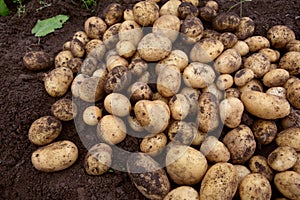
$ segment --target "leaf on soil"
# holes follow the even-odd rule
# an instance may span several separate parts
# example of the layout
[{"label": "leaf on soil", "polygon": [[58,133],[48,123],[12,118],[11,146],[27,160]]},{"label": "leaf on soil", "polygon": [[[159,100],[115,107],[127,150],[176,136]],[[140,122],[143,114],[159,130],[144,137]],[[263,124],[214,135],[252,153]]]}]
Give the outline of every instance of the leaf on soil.
[{"label": "leaf on soil", "polygon": [[45,36],[50,33],[54,32],[56,28],[57,29],[62,28],[62,26],[69,18],[69,16],[63,15],[57,15],[57,16],[43,20],[38,20],[38,21],[34,27],[31,32],[37,37],[41,37]]},{"label": "leaf on soil", "polygon": [[3,16],[7,16],[8,15],[10,10],[8,8],[4,1],[5,0],[0,0],[0,15]]}]

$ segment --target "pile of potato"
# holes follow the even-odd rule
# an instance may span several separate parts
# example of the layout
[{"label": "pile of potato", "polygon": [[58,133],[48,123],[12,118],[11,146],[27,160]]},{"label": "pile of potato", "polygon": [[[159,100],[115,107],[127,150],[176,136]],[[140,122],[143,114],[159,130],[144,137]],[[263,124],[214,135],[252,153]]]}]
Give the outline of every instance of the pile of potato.
[{"label": "pile of potato", "polygon": [[[102,18],[97,16],[88,18],[84,25],[84,31],[77,31],[71,40],[65,43],[61,52],[53,58],[44,52],[29,52],[23,57],[24,65],[30,70],[44,70],[56,66],[44,78],[45,88],[48,94],[54,97],[62,97],[51,108],[53,116],[45,116],[34,121],[29,131],[29,140],[40,147],[32,155],[32,164],[36,169],[46,172],[54,172],[71,166],[78,157],[78,149],[71,141],[60,141],[52,143],[62,131],[61,121],[73,120],[77,115],[79,107],[71,100],[63,96],[71,89],[73,99],[93,104],[85,108],[81,117],[87,126],[97,126],[97,135],[102,142],[90,148],[85,159],[84,167],[88,175],[100,175],[108,171],[113,162],[113,147],[126,139],[126,135],[134,133],[143,137],[140,147],[140,153],[134,153],[128,158],[127,167],[131,179],[140,192],[149,199],[231,199],[235,196],[245,199],[271,199],[273,182],[284,198],[300,200],[300,41],[296,39],[293,31],[285,25],[278,25],[269,29],[266,36],[254,36],[255,24],[250,17],[239,17],[232,13],[219,12],[217,1],[207,1],[204,7],[199,7],[198,0],[172,0],[162,3],[158,0],[146,0],[134,4],[132,8],[125,8],[116,3],[110,5],[104,10]],[[272,143],[277,147],[266,157],[256,154],[259,148]],[[96,106],[94,102],[103,102],[103,108]],[[165,156],[163,162],[157,160],[161,155]],[[171,181],[176,184],[177,188],[171,188]]]}]

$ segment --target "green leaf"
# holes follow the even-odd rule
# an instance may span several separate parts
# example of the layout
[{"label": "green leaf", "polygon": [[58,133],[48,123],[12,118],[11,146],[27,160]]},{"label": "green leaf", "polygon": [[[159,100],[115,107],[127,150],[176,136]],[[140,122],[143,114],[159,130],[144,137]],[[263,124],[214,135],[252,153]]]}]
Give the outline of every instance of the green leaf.
[{"label": "green leaf", "polygon": [[38,20],[38,21],[34,27],[31,32],[37,37],[41,37],[45,36],[50,33],[54,32],[56,28],[57,29],[62,28],[62,26],[69,18],[68,16],[64,15],[57,15],[57,16],[43,20]]},{"label": "green leaf", "polygon": [[3,16],[7,16],[8,15],[10,10],[8,8],[4,1],[5,0],[0,0],[0,15]]}]

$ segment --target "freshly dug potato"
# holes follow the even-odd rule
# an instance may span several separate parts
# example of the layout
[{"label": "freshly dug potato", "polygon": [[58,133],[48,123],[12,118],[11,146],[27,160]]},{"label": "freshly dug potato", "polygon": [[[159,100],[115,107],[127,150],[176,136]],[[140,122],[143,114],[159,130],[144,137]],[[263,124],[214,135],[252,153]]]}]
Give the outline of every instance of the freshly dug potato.
[{"label": "freshly dug potato", "polygon": [[119,55],[125,58],[129,58],[133,56],[135,54],[136,50],[135,46],[129,41],[120,41],[116,44],[116,48]]},{"label": "freshly dug potato", "polygon": [[228,97],[220,102],[219,108],[220,112],[220,116],[221,120],[224,124],[225,125],[230,128],[236,128],[241,123],[242,117],[244,110],[244,106],[240,99],[233,97]]},{"label": "freshly dug potato", "polygon": [[181,85],[181,75],[180,71],[177,67],[171,66],[166,66],[158,75],[157,82],[157,91],[164,97],[171,97],[176,94],[179,90]]},{"label": "freshly dug potato", "polygon": [[142,126],[138,120],[137,121],[136,117],[132,116],[127,116],[127,122],[129,126],[133,131],[138,132],[143,132],[144,130],[143,126]]},{"label": "freshly dug potato", "polygon": [[68,68],[69,68],[71,69],[73,73],[78,73],[80,71],[82,64],[82,59],[80,58],[72,58],[68,63]]},{"label": "freshly dug potato", "polygon": [[250,50],[249,51],[249,47],[246,42],[239,40],[232,48],[238,51],[241,56],[244,56],[248,54]]},{"label": "freshly dug potato", "polygon": [[281,172],[276,174],[274,178],[274,182],[276,187],[283,195],[289,199],[295,200],[300,199],[300,189],[299,185],[300,179],[300,174],[296,172],[292,171],[284,171],[286,172]]},{"label": "freshly dug potato", "polygon": [[155,68],[156,74],[159,74],[161,70],[164,70],[165,66],[175,66],[182,72],[188,64],[189,62],[188,57],[185,52],[184,52],[180,50],[173,50],[166,58],[162,60],[157,63]]},{"label": "freshly dug potato", "polygon": [[86,108],[83,113],[83,121],[88,125],[93,126],[97,125],[102,116],[102,111],[99,107],[95,106],[90,106]]},{"label": "freshly dug potato", "polygon": [[225,145],[216,138],[217,137],[212,136],[208,136],[203,142],[201,145],[200,150],[205,156],[208,161],[213,163],[222,162],[228,162],[230,158],[230,153]]},{"label": "freshly dug potato", "polygon": [[87,35],[84,31],[78,31],[73,35],[72,39],[77,39],[84,45],[86,45],[89,41],[89,39]]},{"label": "freshly dug potato", "polygon": [[222,33],[219,37],[219,39],[223,44],[225,49],[227,49],[231,48],[237,43],[238,39],[236,35],[230,32],[226,32]]},{"label": "freshly dug potato", "polygon": [[77,114],[78,110],[76,104],[72,102],[72,100],[64,98],[62,98],[55,102],[51,107],[51,111],[53,115],[57,118],[62,121],[69,121],[75,118]]},{"label": "freshly dug potato", "polygon": [[118,41],[119,41],[119,37],[118,34],[121,24],[122,23],[117,23],[111,26],[105,31],[103,35],[102,40],[105,45],[106,49],[113,49]]},{"label": "freshly dug potato", "polygon": [[252,70],[247,68],[244,68],[239,70],[235,73],[234,78],[234,82],[236,86],[243,86],[245,85],[253,79],[255,75],[253,71]]},{"label": "freshly dug potato", "polygon": [[63,51],[70,50],[70,45],[71,41],[66,41],[68,42],[65,42],[62,48]]},{"label": "freshly dug potato", "polygon": [[269,165],[268,166],[268,161],[265,157],[258,155],[254,155],[249,161],[249,167],[252,173],[258,173],[264,176],[270,181],[274,180],[273,179],[273,172]]},{"label": "freshly dug potato", "polygon": [[195,44],[190,52],[190,59],[195,62],[207,63],[212,61],[216,58],[223,52],[224,48],[224,46],[222,42],[214,38],[204,38]]},{"label": "freshly dug potato", "polygon": [[89,41],[85,46],[86,53],[87,57],[93,57],[99,61],[103,61],[102,60],[105,54],[106,50],[106,45],[102,40],[98,39],[93,39]]},{"label": "freshly dug potato", "polygon": [[132,77],[130,72],[126,67],[122,66],[117,66],[112,69],[112,70],[108,72],[107,77],[105,81],[104,86],[105,92],[109,94],[109,93],[121,91],[127,87],[130,83],[131,81],[131,77]]},{"label": "freshly dug potato", "polygon": [[284,98],[286,98],[287,91],[286,90],[284,87],[273,87],[269,88],[266,92],[268,94],[270,94]]},{"label": "freshly dug potato", "polygon": [[158,200],[162,199],[167,195],[171,188],[170,183],[165,171],[159,163],[158,163],[149,156],[141,153],[135,153],[131,154],[127,161],[127,169],[129,173],[129,176],[137,189],[143,194],[146,198],[154,200]]},{"label": "freshly dug potato", "polygon": [[219,6],[217,2],[212,0],[210,0],[205,3],[205,7],[209,7],[217,11],[219,10]]},{"label": "freshly dug potato", "polygon": [[300,80],[296,80],[298,81],[294,81],[287,89],[287,98],[292,105],[297,109],[300,109]]},{"label": "freshly dug potato", "polygon": [[111,165],[112,161],[112,150],[110,146],[104,143],[98,143],[91,147],[85,157],[84,164],[85,171],[90,175],[100,175],[105,173],[106,172],[107,172]]},{"label": "freshly dug potato", "polygon": [[102,63],[98,61],[95,57],[90,56],[86,58],[85,58],[82,64],[80,71],[80,73],[85,74],[89,76],[93,76],[91,75],[95,72],[94,71],[100,68]]},{"label": "freshly dug potato", "polygon": [[111,93],[105,97],[104,102],[104,106],[106,110],[106,111],[113,115],[120,117],[123,117],[129,115],[131,110],[131,104],[128,98],[122,94],[118,93]]},{"label": "freshly dug potato", "polygon": [[238,70],[241,67],[242,61],[241,55],[239,54],[237,50],[233,49],[227,49],[215,60],[214,65],[215,70],[221,73],[229,74],[234,72]]},{"label": "freshly dug potato", "polygon": [[85,79],[88,78],[89,78],[89,76],[84,74],[78,74],[74,79],[71,86],[71,90],[73,97],[79,97],[79,90],[80,86]]},{"label": "freshly dug potato", "polygon": [[284,146],[282,147],[278,147],[273,151],[269,154],[268,159],[268,163],[271,168],[277,171],[285,171],[291,168],[296,164],[297,160],[297,153],[294,148],[288,146]]},{"label": "freshly dug potato", "polygon": [[164,148],[165,148],[167,144],[167,140],[168,140],[165,134],[163,133],[159,133],[151,137],[147,137],[143,138],[142,142],[140,144],[140,148],[143,153],[146,153],[151,156],[156,156],[161,153]]},{"label": "freshly dug potato", "polygon": [[44,79],[44,85],[47,92],[50,96],[55,97],[60,97],[64,95],[67,91],[69,87],[73,80],[73,73],[71,69],[66,67],[60,67],[54,69],[47,74]]},{"label": "freshly dug potato", "polygon": [[247,111],[255,116],[256,116],[263,119],[277,119],[285,117],[290,113],[290,105],[288,101],[287,100],[280,97],[256,91],[246,91],[241,94],[241,99]]},{"label": "freshly dug potato", "polygon": [[168,137],[170,140],[171,141],[177,144],[179,144],[190,145],[195,137],[196,131],[193,130],[192,124],[187,122],[181,121],[174,121],[172,122],[171,122],[168,128]]},{"label": "freshly dug potato", "polygon": [[204,29],[203,34],[203,38],[216,38],[214,39],[219,38],[219,36],[222,34],[214,30],[210,29]]},{"label": "freshly dug potato", "polygon": [[210,7],[206,6],[202,7],[199,10],[199,14],[201,18],[202,19],[209,22],[212,22],[213,20],[217,15],[217,11],[214,9]]},{"label": "freshly dug potato", "polygon": [[179,5],[178,10],[178,16],[179,18],[184,20],[186,17],[190,15],[193,16],[197,17],[199,12],[198,11],[197,7],[190,2],[183,2]]},{"label": "freshly dug potato", "polygon": [[211,84],[206,87],[202,89],[202,93],[207,92],[212,94],[217,97],[217,98],[220,102],[223,98],[223,91],[218,89],[215,83]]},{"label": "freshly dug potato", "polygon": [[254,36],[247,38],[245,41],[249,47],[250,52],[256,52],[260,50],[265,48],[269,48],[270,47],[270,43],[268,39],[266,37],[262,36]]},{"label": "freshly dug potato", "polygon": [[260,78],[267,73],[270,69],[270,63],[271,65],[269,58],[263,54],[259,53],[255,53],[245,59],[244,64],[244,68],[246,68],[251,69],[254,73],[256,78]]},{"label": "freshly dug potato", "polygon": [[244,85],[240,87],[238,87],[238,88],[240,92],[241,93],[249,91],[254,91],[263,92],[264,88],[263,90],[263,85],[260,80],[256,79],[253,79],[251,80]]},{"label": "freshly dug potato", "polygon": [[173,42],[177,39],[180,29],[181,24],[180,20],[177,16],[171,15],[164,15],[160,17],[154,22],[152,30],[153,33],[157,33],[159,35],[163,35],[165,36]]},{"label": "freshly dug potato", "polygon": [[192,3],[196,8],[198,6],[199,2],[198,0],[182,0],[182,2],[187,2]]},{"label": "freshly dug potato", "polygon": [[106,68],[105,67],[101,67],[100,69],[95,70],[93,74],[92,75],[92,76],[101,78],[104,82],[105,81],[107,74],[108,73]]},{"label": "freshly dug potato", "polygon": [[198,98],[200,94],[200,91],[197,89],[196,89],[189,87],[184,87],[180,92],[180,94],[182,94],[186,96],[189,101],[190,107],[189,111],[191,115],[196,114],[198,111]]},{"label": "freshly dug potato", "polygon": [[208,166],[207,161],[204,155],[199,151],[191,147],[183,145],[172,145],[168,151],[166,157],[166,166],[167,172],[170,177],[176,184],[181,185],[193,185],[200,182],[205,174]]},{"label": "freshly dug potato", "polygon": [[296,39],[295,34],[289,27],[282,25],[277,25],[270,28],[267,33],[267,37],[270,41],[272,46],[276,49],[284,49],[288,42],[289,42]]},{"label": "freshly dug potato", "polygon": [[[129,63],[128,62],[125,58],[118,55],[113,55],[106,58],[106,69],[107,69],[109,73],[113,68],[121,66],[127,68],[128,68]],[[122,53],[124,53],[123,51]]]},{"label": "freshly dug potato", "polygon": [[217,200],[232,199],[237,189],[238,185],[238,174],[235,167],[232,164],[228,163],[217,163],[215,164],[209,168],[202,181],[200,189],[200,199],[213,200]]},{"label": "freshly dug potato", "polygon": [[225,90],[224,98],[234,97],[236,98],[240,98],[240,94],[241,94],[240,90],[236,88],[230,88]]},{"label": "freshly dug potato", "polygon": [[240,23],[240,19],[236,14],[224,12],[219,14],[213,19],[212,23],[213,27],[216,31],[225,32],[230,32],[235,31],[238,27]]},{"label": "freshly dug potato", "polygon": [[172,118],[176,120],[182,120],[186,118],[190,112],[190,102],[188,98],[185,95],[181,94],[176,94],[170,99],[169,104],[169,110],[170,108]]},{"label": "freshly dug potato", "polygon": [[131,63],[129,63],[128,68],[131,72],[134,75],[140,78],[143,74],[148,72],[148,73],[150,72],[146,71],[148,68],[148,63],[143,60],[144,59],[139,58],[135,58],[131,60]]},{"label": "freshly dug potato", "polygon": [[186,17],[181,25],[180,31],[181,33],[181,39],[187,44],[193,44],[197,42],[202,38],[203,34],[204,27],[200,19],[194,16],[190,15]]},{"label": "freshly dug potato", "polygon": [[143,37],[143,31],[140,25],[136,22],[132,20],[130,20],[122,22],[118,30],[119,41],[120,40],[124,40],[129,41],[136,46],[138,46],[137,45]]},{"label": "freshly dug potato", "polygon": [[292,170],[298,173],[300,173],[300,154],[298,151],[297,156],[297,160],[295,164],[292,169],[294,169]]},{"label": "freshly dug potato", "polygon": [[235,167],[238,174],[238,184],[239,186],[241,181],[242,181],[244,177],[251,173],[251,172],[246,166],[242,165],[234,165],[234,167]]},{"label": "freshly dug potato", "polygon": [[60,134],[62,129],[62,125],[60,121],[56,118],[52,116],[45,116],[36,120],[31,124],[28,135],[29,139],[32,143],[40,146],[41,145],[45,145],[51,143]]},{"label": "freshly dug potato", "polygon": [[255,28],[255,24],[253,20],[251,18],[247,17],[242,17],[240,20],[240,22],[234,33],[238,38],[238,39],[243,40],[252,36],[254,32]]},{"label": "freshly dug potato", "polygon": [[283,86],[289,78],[289,72],[287,70],[281,69],[273,69],[266,73],[263,77],[263,82],[265,86],[270,87]]},{"label": "freshly dug potato", "polygon": [[84,25],[85,31],[87,35],[90,39],[102,39],[102,37],[107,28],[107,25],[100,17],[92,16],[85,21]]},{"label": "freshly dug potato", "polygon": [[218,76],[216,83],[217,88],[220,90],[225,90],[232,87],[232,86],[234,82],[233,77],[229,74],[222,74]]},{"label": "freshly dug potato", "polygon": [[295,109],[291,108],[291,111],[289,115],[281,120],[281,125],[283,129],[287,129],[292,127],[296,127],[300,128],[300,110]]},{"label": "freshly dug potato", "polygon": [[159,7],[155,2],[151,1],[142,1],[137,3],[136,3],[133,8],[133,10],[134,20],[139,24],[144,27],[153,25],[154,21],[159,18]]},{"label": "freshly dug potato", "polygon": [[223,142],[227,147],[230,153],[230,155],[232,163],[237,164],[242,164],[249,160],[251,158],[255,151],[256,147],[256,142],[253,134],[251,130],[247,125],[241,124],[236,128],[228,132],[225,136],[223,140]]},{"label": "freshly dug potato", "polygon": [[258,143],[263,145],[270,144],[275,138],[277,134],[277,126],[275,122],[276,121],[265,120],[261,119],[257,119],[259,120],[254,121],[252,129],[254,135]]},{"label": "freshly dug potato", "polygon": [[151,100],[153,96],[153,93],[151,89],[146,83],[142,82],[135,82],[129,87],[128,92],[129,97],[131,102],[135,103],[139,101],[140,100]]},{"label": "freshly dug potato", "polygon": [[77,147],[73,142],[65,140],[61,141],[55,142],[39,148],[35,151],[33,152],[31,157],[31,161],[34,167],[38,170],[44,172],[54,172],[66,169],[67,168],[74,164],[78,157],[78,151]]},{"label": "freshly dug potato", "polygon": [[187,199],[192,200],[199,200],[199,195],[197,191],[192,187],[188,186],[180,186],[172,190],[165,196],[163,200],[183,200]]},{"label": "freshly dug potato", "polygon": [[84,56],[85,54],[85,47],[84,45],[79,39],[75,38],[76,39],[72,39],[70,46],[70,50],[73,56],[76,57],[80,58]]},{"label": "freshly dug potato", "polygon": [[108,26],[110,26],[119,22],[120,22],[123,16],[123,9],[122,5],[121,5],[117,3],[111,3],[111,4],[107,6],[103,12],[104,18],[105,21]]},{"label": "freshly dug potato", "polygon": [[285,49],[288,51],[293,51],[300,52],[300,40],[293,40],[289,41],[286,45]]},{"label": "freshly dug potato", "polygon": [[273,63],[278,61],[280,57],[280,53],[279,51],[268,48],[262,48],[264,49],[260,49],[259,52],[260,53],[265,54],[269,59],[272,63]]},{"label": "freshly dug potato", "polygon": [[298,127],[290,127],[278,133],[277,137],[276,138],[276,142],[278,146],[282,147],[286,146],[294,148],[296,151],[300,151],[300,128]]},{"label": "freshly dug potato", "polygon": [[31,52],[26,52],[23,58],[23,63],[26,68],[30,70],[36,71],[43,70],[50,68],[53,64],[53,57],[49,54],[43,51],[29,51]]},{"label": "freshly dug potato", "polygon": [[179,0],[171,0],[166,2],[164,2],[166,3],[162,5],[159,11],[160,16],[165,15],[173,15],[178,17],[179,16],[178,12],[178,8],[181,3],[181,1]]},{"label": "freshly dug potato", "polygon": [[293,83],[296,81],[300,80],[298,77],[294,76],[290,76],[290,77],[286,82],[284,85],[284,88],[287,89],[288,89],[288,86],[289,88],[292,84]]},{"label": "freshly dug potato", "polygon": [[122,119],[112,115],[104,115],[100,120],[97,127],[97,133],[98,137],[102,139],[106,142],[110,144],[117,144],[121,142],[125,139],[126,135],[126,126]]},{"label": "freshly dug potato", "polygon": [[266,177],[258,173],[252,173],[244,177],[239,186],[239,195],[241,199],[242,200],[257,199],[261,199],[270,200],[272,195],[272,189],[270,183]]},{"label": "freshly dug potato", "polygon": [[79,86],[78,91],[80,99],[81,99],[87,102],[94,102],[98,101],[104,97],[104,82],[101,78],[97,77],[88,77],[90,78],[85,78],[81,84]]},{"label": "freshly dug potato", "polygon": [[[62,51],[57,54],[54,61],[55,67],[55,68],[64,67],[68,67],[68,62],[74,57],[71,51],[69,50],[65,50],[67,51]],[[70,44],[71,46],[71,43]]]}]

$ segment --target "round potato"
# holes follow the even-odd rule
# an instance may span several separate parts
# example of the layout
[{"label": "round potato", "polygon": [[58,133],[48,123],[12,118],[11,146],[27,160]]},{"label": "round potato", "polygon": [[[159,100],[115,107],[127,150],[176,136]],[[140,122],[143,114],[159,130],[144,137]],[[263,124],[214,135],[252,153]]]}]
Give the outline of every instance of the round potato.
[{"label": "round potato", "polygon": [[80,71],[82,64],[83,63],[81,58],[72,58],[68,63],[68,68],[69,68],[71,69],[73,73],[78,73]]},{"label": "round potato", "polygon": [[222,74],[218,76],[216,83],[217,88],[220,90],[225,90],[232,87],[233,83],[234,83],[233,81],[233,77],[229,74]]},{"label": "round potato", "polygon": [[300,151],[300,127],[291,127],[282,131],[277,134],[276,141],[277,145],[282,147],[286,146],[294,148],[296,151]]},{"label": "round potato", "polygon": [[206,6],[202,7],[199,10],[199,14],[201,18],[202,19],[209,22],[212,22],[213,20],[217,15],[217,11],[214,9],[210,7]]},{"label": "round potato", "polygon": [[197,7],[190,2],[183,2],[179,5],[178,10],[178,14],[179,18],[184,20],[187,16],[191,15],[192,16],[198,16],[199,13]]},{"label": "round potato", "polygon": [[269,58],[263,54],[259,53],[255,53],[245,59],[244,64],[244,68],[246,68],[251,69],[254,73],[256,78],[260,78],[264,75],[270,70],[270,66],[271,64]]},{"label": "round potato", "polygon": [[293,40],[289,41],[286,45],[285,49],[288,51],[293,51],[300,52],[300,40]]},{"label": "round potato", "polygon": [[192,124],[187,122],[181,121],[173,121],[175,122],[171,122],[168,128],[168,137],[170,140],[171,141],[177,144],[179,144],[190,145],[195,137],[196,131],[193,130]]},{"label": "round potato", "polygon": [[238,185],[240,185],[240,183],[245,176],[251,173],[251,172],[246,166],[242,165],[234,165],[234,167],[235,167],[238,174]]},{"label": "round potato", "polygon": [[260,36],[254,36],[247,38],[245,41],[247,44],[249,48],[250,52],[256,52],[260,50],[265,48],[269,48],[270,47],[270,43],[268,39],[266,37]]},{"label": "round potato", "polygon": [[225,32],[223,33],[219,36],[219,40],[223,43],[225,49],[231,48],[237,43],[238,39],[236,35],[230,32]]},{"label": "round potato", "polygon": [[244,111],[244,106],[242,102],[238,98],[232,97],[228,97],[220,102],[219,108],[220,112],[220,116],[221,120],[224,124],[225,125],[230,128],[235,128],[239,125],[240,125],[242,119],[242,115]]},{"label": "round potato", "polygon": [[176,94],[170,99],[169,104],[169,110],[170,108],[172,118],[176,120],[182,120],[186,118],[190,112],[190,102],[188,98],[185,95],[181,94]]},{"label": "round potato", "polygon": [[36,71],[43,70],[50,68],[53,64],[53,57],[49,54],[43,51],[29,51],[31,52],[26,52],[23,58],[23,63],[26,68],[30,70]]},{"label": "round potato", "polygon": [[262,48],[264,49],[260,49],[259,52],[260,53],[265,54],[269,59],[272,63],[273,63],[278,61],[280,57],[280,53],[279,51],[268,48]]},{"label": "round potato", "polygon": [[84,25],[85,31],[88,37],[92,39],[102,39],[102,37],[107,28],[107,26],[106,24],[100,17],[92,16],[85,21]]},{"label": "round potato", "polygon": [[107,50],[108,48],[109,50],[114,48],[116,44],[119,40],[119,38],[118,34],[121,24],[122,23],[117,23],[111,26],[105,31],[103,35],[102,40]]},{"label": "round potato", "polygon": [[[74,57],[71,51],[71,48],[70,50],[66,50],[59,52],[56,56],[54,61],[55,67],[55,68],[62,67],[68,67],[68,64],[70,60]],[[70,44],[71,46],[71,41]]]},{"label": "round potato", "polygon": [[164,69],[166,65],[171,66],[176,66],[181,72],[185,69],[189,62],[188,57],[185,52],[184,52],[180,50],[173,50],[166,58],[160,61],[156,64],[156,68],[155,69],[157,74],[159,74],[161,70],[163,70]]},{"label": "round potato", "polygon": [[263,81],[264,85],[268,87],[272,87],[283,86],[289,78],[289,72],[287,70],[281,69],[273,69],[266,73],[263,77]]},{"label": "round potato", "polygon": [[128,68],[132,74],[140,78],[141,78],[143,74],[148,72],[148,73],[150,72],[146,71],[148,68],[148,63],[143,60],[144,59],[138,58],[134,58],[133,60],[132,58],[130,65],[129,63]]},{"label": "round potato", "polygon": [[129,97],[131,102],[135,103],[139,101],[140,100],[151,100],[153,96],[153,93],[151,89],[146,83],[142,82],[135,82],[129,87],[128,92]]},{"label": "round potato", "polygon": [[80,71],[80,73],[85,74],[89,76],[93,76],[91,75],[95,72],[94,71],[102,67],[100,62],[94,57],[90,56],[89,56],[85,58],[82,64]]},{"label": "round potato", "polygon": [[299,186],[300,178],[300,174],[296,172],[292,171],[284,171],[286,172],[281,172],[276,174],[274,178],[274,182],[276,187],[283,195],[289,199],[291,199],[295,200],[300,199],[300,193]]},{"label": "round potato", "polygon": [[157,91],[164,97],[171,97],[176,94],[179,90],[181,85],[181,75],[180,71],[177,67],[171,66],[167,66],[158,74],[157,83],[156,81],[157,87]]},{"label": "round potato", "polygon": [[240,22],[236,30],[235,31],[235,35],[241,40],[245,40],[247,38],[252,36],[254,32],[255,28],[255,24],[253,20],[251,18],[247,17],[242,17],[240,20]]},{"label": "round potato", "polygon": [[281,120],[281,125],[283,129],[287,129],[292,127],[296,127],[300,128],[300,110],[298,110],[291,108],[291,111],[289,115]]},{"label": "round potato", "polygon": [[122,22],[120,26],[116,32],[118,32],[119,40],[125,41],[129,41],[136,46],[138,46],[137,45],[143,37],[143,31],[140,25],[136,22],[132,20],[130,20]]},{"label": "round potato", "polygon": [[110,26],[117,23],[122,20],[123,14],[123,9],[122,5],[121,5],[117,3],[111,3],[111,4],[107,6],[103,12],[104,18],[105,21],[108,26]]},{"label": "round potato", "polygon": [[137,3],[136,3],[133,8],[133,12],[134,20],[143,27],[153,25],[154,21],[159,18],[159,6],[153,1],[142,1]]},{"label": "round potato", "polygon": [[269,154],[268,159],[268,163],[271,168],[277,171],[285,171],[293,167],[297,161],[297,153],[292,147],[286,146],[282,146],[284,147],[278,147],[273,151]]},{"label": "round potato", "polygon": [[238,87],[238,88],[240,92],[241,93],[249,91],[254,91],[263,92],[264,88],[263,89],[263,85],[260,80],[256,79],[253,79],[251,80],[244,85],[240,87]]},{"label": "round potato", "polygon": [[76,57],[80,58],[84,56],[85,54],[85,47],[84,45],[79,39],[75,38],[76,39],[72,39],[70,46],[70,51],[71,51],[73,56]]},{"label": "round potato", "polygon": [[236,98],[240,98],[240,94],[241,94],[240,90],[236,88],[230,88],[225,90],[224,98],[234,97]]},{"label": "round potato", "polygon": [[228,31],[229,32],[235,31],[238,27],[240,23],[240,18],[236,15],[232,13],[230,13],[224,12],[219,14],[213,19],[212,24],[213,22],[213,28],[218,31],[224,32]]},{"label": "round potato", "polygon": [[248,54],[250,50],[249,51],[249,47],[246,42],[242,41],[239,40],[232,48],[238,51],[241,56],[244,56]]},{"label": "round potato", "polygon": [[264,144],[262,145],[270,144],[275,138],[277,134],[277,126],[275,122],[275,121],[266,120],[258,119],[253,124],[252,130],[255,137],[259,144]]},{"label": "round potato", "polygon": [[217,2],[212,0],[210,0],[206,2],[205,5],[207,7],[209,7],[217,11],[219,10],[219,6]]},{"label": "round potato", "polygon": [[269,181],[272,181],[273,179],[273,172],[269,165],[268,166],[268,161],[265,157],[257,155],[254,155],[249,161],[249,167],[252,173],[257,173],[261,174],[266,177]]},{"label": "round potato", "polygon": [[72,39],[77,39],[84,45],[86,45],[89,41],[89,39],[87,35],[84,31],[78,31],[75,33],[74,34]]},{"label": "round potato", "polygon": [[242,61],[241,55],[239,54],[237,50],[233,49],[227,49],[215,60],[214,65],[215,70],[221,73],[229,74],[234,72],[238,70],[241,67]]},{"label": "round potato", "polygon": [[190,15],[186,17],[181,25],[180,31],[181,33],[181,39],[187,44],[193,44],[199,41],[202,37],[204,28],[202,23],[200,19],[194,16]]},{"label": "round potato", "polygon": [[104,82],[101,78],[97,77],[88,77],[90,78],[85,78],[81,84],[80,83],[78,91],[79,95],[80,99],[81,99],[87,102],[94,102],[98,101],[104,97]]},{"label": "round potato", "polygon": [[135,46],[129,41],[119,41],[116,45],[117,51],[119,55],[125,58],[129,58],[133,56],[135,54],[136,50]]},{"label": "round potato", "polygon": [[182,200],[186,199],[193,200],[199,200],[199,195],[197,191],[192,187],[188,186],[180,186],[172,190],[165,196],[163,200]]},{"label": "round potato", "polygon": [[53,115],[57,118],[62,121],[69,121],[75,118],[77,114],[78,110],[76,104],[72,102],[72,100],[64,98],[62,98],[54,103],[51,107],[51,111]]},{"label": "round potato", "polygon": [[103,58],[106,51],[106,47],[104,42],[102,40],[98,39],[92,39],[85,45],[85,49],[87,57],[93,57],[99,61],[101,61]]},{"label": "round potato", "polygon": [[164,148],[166,147],[167,143],[167,138],[165,134],[163,133],[159,133],[151,137],[147,137],[143,138],[142,142],[140,144],[140,148],[143,153],[146,153],[151,156],[156,156],[161,153]]},{"label": "round potato", "polygon": [[242,68],[244,69],[241,69],[235,73],[234,78],[234,82],[236,86],[243,86],[245,85],[253,79],[255,75],[253,71],[252,70],[247,68]]},{"label": "round potato", "polygon": [[200,150],[205,156],[208,161],[211,162],[228,162],[230,158],[230,153],[225,145],[216,138],[217,137],[212,136],[208,136],[203,142],[201,145]]},{"label": "round potato", "polygon": [[165,15],[173,15],[178,17],[179,16],[178,12],[178,8],[181,3],[181,1],[179,0],[170,0],[172,1],[168,1],[164,3],[161,7],[159,11],[160,16]]},{"label": "round potato", "polygon": [[107,112],[108,112],[113,115],[120,117],[123,117],[129,115],[131,110],[131,104],[128,98],[125,96],[119,93],[112,93],[108,95],[107,95],[104,100],[104,106]]},{"label": "round potato", "polygon": [[160,17],[154,22],[152,30],[153,33],[157,33],[159,35],[163,35],[165,36],[173,42],[177,39],[180,29],[180,24],[181,26],[180,20],[177,16],[171,15],[163,15]]},{"label": "round potato", "polygon": [[88,125],[93,126],[97,125],[102,116],[102,111],[99,107],[95,106],[90,106],[86,108],[83,113],[83,121]]},{"label": "round potato", "polygon": [[270,41],[273,47],[277,49],[284,49],[288,42],[289,42],[296,39],[295,34],[289,27],[282,25],[277,25],[270,28],[267,33],[267,37]]},{"label": "round potato", "polygon": [[74,79],[71,86],[71,90],[73,97],[79,97],[79,89],[82,82],[87,78],[89,78],[89,76],[84,74],[78,74]]},{"label": "round potato", "polygon": [[300,80],[296,80],[298,81],[294,81],[287,89],[287,98],[292,105],[297,109],[300,109]]},{"label": "round potato", "polygon": [[105,92],[109,94],[109,93],[121,91],[127,87],[130,84],[131,80],[131,76],[132,78],[130,71],[125,67],[120,65],[115,67],[110,71],[108,72],[107,77],[104,84],[104,88]]}]

